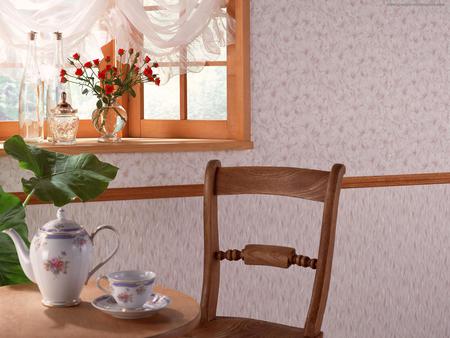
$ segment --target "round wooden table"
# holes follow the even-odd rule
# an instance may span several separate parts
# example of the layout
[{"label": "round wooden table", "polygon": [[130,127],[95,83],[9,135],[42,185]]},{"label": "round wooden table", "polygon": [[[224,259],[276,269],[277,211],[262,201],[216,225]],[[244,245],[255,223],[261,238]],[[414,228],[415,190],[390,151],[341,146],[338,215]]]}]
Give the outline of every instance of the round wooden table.
[{"label": "round wooden table", "polygon": [[172,299],[170,305],[148,318],[132,320],[117,319],[95,309],[89,302],[103,294],[91,282],[83,290],[81,297],[82,301],[79,306],[64,308],[49,308],[41,305],[41,296],[36,285],[32,284],[0,287],[0,336],[9,338],[16,337],[59,337],[95,338],[100,337],[177,337],[190,331],[197,326],[200,319],[200,309],[198,303],[192,298],[180,292],[171,289],[155,286],[154,291],[168,296]]}]

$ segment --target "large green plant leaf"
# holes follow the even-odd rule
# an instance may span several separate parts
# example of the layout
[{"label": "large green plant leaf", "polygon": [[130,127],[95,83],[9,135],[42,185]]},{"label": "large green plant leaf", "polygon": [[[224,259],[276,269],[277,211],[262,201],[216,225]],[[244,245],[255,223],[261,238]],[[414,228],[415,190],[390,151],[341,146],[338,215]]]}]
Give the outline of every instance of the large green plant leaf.
[{"label": "large green plant leaf", "polygon": [[0,286],[12,284],[24,283],[29,281],[22,271],[16,251],[15,247],[11,239],[1,231],[10,228],[14,228],[20,235],[29,246],[29,243],[27,237],[28,233],[25,221],[25,212],[19,199],[15,196],[4,192],[2,188],[0,187]]},{"label": "large green plant leaf", "polygon": [[22,179],[23,188],[26,193],[30,193],[34,189],[34,195],[42,201],[53,202],[55,206],[62,206],[68,203],[72,200],[77,197],[84,201],[93,199],[102,193],[108,186],[109,182],[115,178],[118,168],[110,164],[100,161],[96,156],[91,154],[69,155],[52,152],[33,146],[26,144],[21,137],[16,135],[8,139],[4,144],[4,149],[6,153],[19,161],[19,167],[32,171],[36,176],[29,179]]}]

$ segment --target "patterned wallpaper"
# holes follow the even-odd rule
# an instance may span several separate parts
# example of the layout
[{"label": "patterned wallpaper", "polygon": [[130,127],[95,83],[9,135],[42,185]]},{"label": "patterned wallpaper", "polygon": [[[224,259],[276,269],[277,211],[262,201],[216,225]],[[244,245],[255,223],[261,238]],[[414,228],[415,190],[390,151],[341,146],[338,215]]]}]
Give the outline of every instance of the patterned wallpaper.
[{"label": "patterned wallpaper", "polygon": [[[450,161],[447,151],[449,132],[449,85],[448,76],[449,4],[440,7],[418,6],[387,6],[383,0],[251,0],[252,112],[254,149],[250,151],[206,153],[112,154],[100,156],[122,168],[113,186],[159,185],[201,182],[206,161],[213,158],[221,159],[224,165],[255,164],[297,166],[327,169],[335,162],[346,163],[348,175],[363,175],[414,172],[448,171]],[[332,283],[324,327],[327,337],[450,337],[450,229],[449,186],[436,186],[349,190],[342,191]],[[98,203],[67,206],[68,213],[91,229],[103,223],[114,224],[122,234],[122,243],[119,253],[102,271],[130,268],[150,268],[158,273],[160,283],[182,290],[199,298],[201,289],[202,257],[202,202],[200,198]],[[318,240],[320,209],[315,203],[284,198],[239,196],[220,199],[221,239],[223,248],[241,248],[247,243],[266,243],[292,246],[302,253],[314,257]],[[222,314],[248,316],[294,325],[303,325],[307,309],[313,272],[294,268],[286,270],[244,266],[240,263],[223,264],[219,309]],[[7,190],[17,190],[20,175],[14,162],[6,158],[0,158],[0,183]],[[29,208],[28,217],[32,230],[54,216],[55,209],[47,206]],[[106,234],[99,236],[98,256],[105,256],[110,243]]]}]

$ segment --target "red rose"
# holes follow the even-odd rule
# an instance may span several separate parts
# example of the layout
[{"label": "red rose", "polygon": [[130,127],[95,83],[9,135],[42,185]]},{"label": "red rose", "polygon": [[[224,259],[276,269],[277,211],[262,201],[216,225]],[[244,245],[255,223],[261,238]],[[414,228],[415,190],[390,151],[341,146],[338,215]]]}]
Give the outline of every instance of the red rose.
[{"label": "red rose", "polygon": [[158,87],[160,84],[160,78],[156,78],[155,81],[155,83]]},{"label": "red rose", "polygon": [[108,66],[107,64],[105,70],[108,71],[112,69],[112,66],[108,64]]},{"label": "red rose", "polygon": [[152,77],[153,73],[152,69],[148,66],[144,69],[144,70],[143,74],[147,77],[149,78]]},{"label": "red rose", "polygon": [[77,68],[76,72],[75,70],[75,75],[79,76],[78,77],[82,75],[83,75],[83,70],[81,68]]},{"label": "red rose", "polygon": [[108,95],[112,94],[114,90],[114,86],[112,85],[106,84],[104,90],[105,88],[105,94]]},{"label": "red rose", "polygon": [[100,59],[97,59],[93,60],[93,63],[97,66],[99,66],[100,61],[98,60]]},{"label": "red rose", "polygon": [[144,60],[146,62],[144,63],[149,63],[151,60],[149,56],[146,56]]},{"label": "red rose", "polygon": [[67,80],[63,75],[60,80],[61,83],[66,83],[67,81]]},{"label": "red rose", "polygon": [[156,61],[154,64],[153,62],[153,67],[156,68],[160,67],[159,66],[159,65]]},{"label": "red rose", "polygon": [[110,56],[107,56],[106,55],[105,60],[107,63],[111,61],[111,60]]},{"label": "red rose", "polygon": [[78,60],[80,59],[80,55],[78,53],[74,53],[76,54],[73,54],[73,59]]},{"label": "red rose", "polygon": [[100,71],[98,74],[98,78],[101,79],[105,79],[106,75],[106,73],[103,69],[103,71]]},{"label": "red rose", "polygon": [[124,54],[125,50],[121,48],[118,50],[118,54],[121,56]]},{"label": "red rose", "polygon": [[117,72],[117,67],[112,67],[113,73],[116,74]]},{"label": "red rose", "polygon": [[131,47],[128,51],[130,55],[134,53],[134,49],[132,48]]},{"label": "red rose", "polygon": [[63,69],[61,69],[60,72],[60,76],[62,77],[66,75],[68,73]]},{"label": "red rose", "polygon": [[93,67],[92,66],[92,64],[90,61],[88,63],[87,61],[84,65],[84,67],[89,68]]}]

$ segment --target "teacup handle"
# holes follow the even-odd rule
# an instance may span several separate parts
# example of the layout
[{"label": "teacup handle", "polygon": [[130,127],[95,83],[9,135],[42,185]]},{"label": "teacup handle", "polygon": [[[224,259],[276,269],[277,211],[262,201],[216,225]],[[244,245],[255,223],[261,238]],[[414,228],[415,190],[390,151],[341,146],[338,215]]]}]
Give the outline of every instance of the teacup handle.
[{"label": "teacup handle", "polygon": [[103,261],[98,264],[88,273],[87,278],[85,283],[86,285],[88,281],[93,274],[105,264],[115,255],[118,250],[119,246],[119,239],[120,237],[118,233],[112,226],[108,225],[104,225],[97,227],[95,231],[90,235],[90,237],[93,243],[94,238],[98,232],[99,232],[106,229],[112,231],[116,236],[116,245],[112,253]]},{"label": "teacup handle", "polygon": [[111,294],[111,290],[109,290],[101,286],[100,282],[103,280],[108,280],[106,275],[102,275],[98,277],[96,281],[96,284],[98,288],[107,294]]}]

